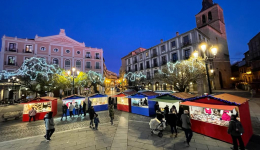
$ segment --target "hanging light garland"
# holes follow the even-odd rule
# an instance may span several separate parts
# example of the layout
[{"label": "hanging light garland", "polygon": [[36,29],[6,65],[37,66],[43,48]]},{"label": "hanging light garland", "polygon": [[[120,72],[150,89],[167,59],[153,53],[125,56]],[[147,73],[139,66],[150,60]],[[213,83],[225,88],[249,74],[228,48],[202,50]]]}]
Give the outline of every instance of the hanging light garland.
[{"label": "hanging light garland", "polygon": [[126,74],[125,73],[124,78],[125,78],[131,81],[132,82],[133,82],[142,78],[146,78],[146,74],[145,76],[142,72],[136,73],[130,72]]},{"label": "hanging light garland", "polygon": [[57,68],[55,64],[47,64],[46,60],[42,58],[32,57],[30,58],[25,60],[22,65],[19,69],[13,72],[9,72],[5,70],[2,70],[0,73],[0,77],[2,77],[5,79],[7,79],[14,76],[29,76],[31,80],[36,80],[39,74],[46,78],[48,81],[49,79],[49,75],[54,74],[61,74],[61,70]]}]

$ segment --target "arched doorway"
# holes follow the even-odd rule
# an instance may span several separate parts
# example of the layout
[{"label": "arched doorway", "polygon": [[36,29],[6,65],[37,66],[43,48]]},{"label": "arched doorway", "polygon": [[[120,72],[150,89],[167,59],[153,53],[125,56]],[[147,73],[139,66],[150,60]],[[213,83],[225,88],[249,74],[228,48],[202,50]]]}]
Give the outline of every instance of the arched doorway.
[{"label": "arched doorway", "polygon": [[164,84],[163,85],[163,89],[161,90],[166,90],[166,86],[168,85]]},{"label": "arched doorway", "polygon": [[155,90],[158,91],[159,89],[159,82],[156,82],[155,85]]},{"label": "arched doorway", "polygon": [[148,83],[148,90],[154,90],[152,88],[152,84],[150,83]]},{"label": "arched doorway", "polygon": [[219,81],[221,89],[223,89],[223,82],[222,78],[222,74],[219,70]]}]

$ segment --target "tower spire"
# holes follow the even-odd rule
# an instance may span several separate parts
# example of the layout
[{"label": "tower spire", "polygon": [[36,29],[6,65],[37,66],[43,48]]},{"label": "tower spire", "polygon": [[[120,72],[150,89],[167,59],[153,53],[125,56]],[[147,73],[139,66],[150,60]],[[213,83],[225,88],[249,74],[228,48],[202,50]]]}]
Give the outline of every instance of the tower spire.
[{"label": "tower spire", "polygon": [[213,6],[214,5],[213,0],[203,0],[202,3],[202,8],[201,12]]}]

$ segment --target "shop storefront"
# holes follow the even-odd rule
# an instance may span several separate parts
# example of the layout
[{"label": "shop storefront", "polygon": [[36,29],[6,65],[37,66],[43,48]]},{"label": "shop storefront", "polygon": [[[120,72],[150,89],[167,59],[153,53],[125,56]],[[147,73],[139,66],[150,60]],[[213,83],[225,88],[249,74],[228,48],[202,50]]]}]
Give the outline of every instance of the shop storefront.
[{"label": "shop storefront", "polygon": [[149,100],[149,105],[150,115],[155,115],[156,112],[155,111],[154,105],[155,105],[157,101],[159,105],[159,109],[160,108],[162,112],[164,112],[164,108],[165,108],[167,104],[169,106],[169,110],[174,104],[177,110],[177,112],[179,112],[179,108],[181,100],[172,96],[168,94],[165,95],[159,96],[155,98]]},{"label": "shop storefront", "polygon": [[150,99],[154,98],[158,96],[160,96],[156,93],[152,92],[148,91],[150,92],[146,92],[138,93],[127,97],[131,99],[131,112],[133,113],[142,115],[147,116],[151,116],[150,114],[149,105],[148,107],[149,99]]},{"label": "shop storefront", "polygon": [[237,115],[237,119],[240,121],[243,126],[245,131],[242,137],[245,144],[246,145],[250,139],[253,134],[249,109],[248,99],[228,94],[221,94],[219,95],[211,96],[195,98],[192,100],[181,103],[181,105],[188,106],[191,118],[192,128],[193,131],[207,136],[221,140],[227,142],[232,143],[232,138],[227,132],[229,123],[232,115]]},{"label": "shop storefront", "polygon": [[31,102],[24,103],[20,103],[24,105],[23,112],[23,117],[22,121],[26,122],[29,121],[29,111],[33,108],[35,109],[37,113],[35,117],[35,120],[43,120],[46,114],[51,111],[53,112],[53,116],[55,116],[57,113],[57,99],[52,97],[40,97],[39,99],[30,101]]},{"label": "shop storefront", "polygon": [[112,96],[117,98],[117,110],[119,110],[127,112],[131,112],[131,99],[127,97],[128,96],[122,93]]},{"label": "shop storefront", "polygon": [[[62,101],[63,103],[67,105],[68,108],[67,113],[68,117],[70,115],[69,112],[69,107],[71,104],[71,102],[74,107],[73,112],[74,116],[75,114],[75,105],[77,102],[77,105],[81,105],[83,108],[83,102],[84,102],[86,98],[82,96],[73,95],[71,96],[65,97]],[[82,112],[80,113],[83,113],[83,109]]]},{"label": "shop storefront", "polygon": [[94,94],[96,95],[93,95],[88,98],[88,102],[89,106],[93,106],[95,111],[97,112],[98,111],[108,110],[108,99],[107,95],[98,94]]}]

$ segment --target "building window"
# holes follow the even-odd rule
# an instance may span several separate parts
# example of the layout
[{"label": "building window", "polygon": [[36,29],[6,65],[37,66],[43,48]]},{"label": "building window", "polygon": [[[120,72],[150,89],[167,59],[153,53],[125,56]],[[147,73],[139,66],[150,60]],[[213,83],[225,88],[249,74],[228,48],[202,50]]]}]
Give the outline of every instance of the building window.
[{"label": "building window", "polygon": [[77,54],[80,54],[80,51],[77,51]]},{"label": "building window", "polygon": [[86,52],[86,58],[91,58],[91,56],[90,52]]},{"label": "building window", "polygon": [[208,20],[211,21],[212,19],[212,15],[211,11],[209,12],[208,13]]},{"label": "building window", "polygon": [[166,49],[165,50],[165,45],[162,45],[161,48],[161,52],[164,53]]},{"label": "building window", "polygon": [[152,77],[150,77],[150,72],[147,72],[147,78],[148,80]]},{"label": "building window", "polygon": [[58,52],[60,50],[56,48],[53,49],[54,52]]},{"label": "building window", "polygon": [[173,48],[176,47],[176,41],[172,41],[171,44],[172,49]]},{"label": "building window", "polygon": [[202,19],[203,24],[206,23],[206,16],[204,15],[203,14]]},{"label": "building window", "polygon": [[130,64],[130,59],[128,59],[128,64]]},{"label": "building window", "polygon": [[56,58],[53,59],[53,64],[59,65],[57,64],[59,64],[59,60]]},{"label": "building window", "polygon": [[99,53],[96,53],[96,59],[100,59],[100,57]]},{"label": "building window", "polygon": [[139,55],[140,60],[142,60],[142,54]]},{"label": "building window", "polygon": [[65,66],[66,68],[70,68],[71,67],[70,64],[70,60],[66,59],[68,60],[65,60]]},{"label": "building window", "polygon": [[165,65],[167,63],[166,56],[162,56],[162,65]]},{"label": "building window", "polygon": [[15,65],[15,56],[8,56],[8,65]]},{"label": "building window", "polygon": [[158,67],[157,60],[158,59],[153,59],[153,64],[154,66],[152,67]]},{"label": "building window", "polygon": [[91,68],[91,62],[86,62],[86,68]]},{"label": "building window", "polygon": [[140,63],[140,70],[143,70],[143,63]]},{"label": "building window", "polygon": [[41,47],[40,50],[42,51],[46,51],[46,48],[45,47]]},{"label": "building window", "polygon": [[31,53],[33,49],[33,46],[31,45],[26,45],[25,49],[25,53]]},{"label": "building window", "polygon": [[172,62],[176,62],[178,59],[177,53],[173,53],[172,56]]},{"label": "building window", "polygon": [[186,49],[188,50],[185,50],[185,59],[189,59],[190,55],[190,49]]},{"label": "building window", "polygon": [[67,48],[66,53],[70,53],[70,50],[68,49]]},{"label": "building window", "polygon": [[128,67],[128,72],[131,72],[131,67]]},{"label": "building window", "polygon": [[76,62],[76,68],[81,69],[81,62],[82,61],[78,60]]},{"label": "building window", "polygon": [[183,36],[183,41],[184,43],[188,43],[189,41],[189,36],[188,35],[184,37]]},{"label": "building window", "polygon": [[9,51],[16,51],[16,43],[9,43]]},{"label": "building window", "polygon": [[146,53],[146,57],[149,57],[149,55],[147,51]]},{"label": "building window", "polygon": [[157,52],[156,49],[153,49],[153,57],[157,56]]},{"label": "building window", "polygon": [[146,67],[147,69],[150,68],[150,64],[149,61],[146,61]]},{"label": "building window", "polygon": [[137,65],[135,65],[135,71],[137,71]]},{"label": "building window", "polygon": [[100,69],[100,67],[99,62],[96,62],[96,69]]},{"label": "building window", "polygon": [[138,58],[134,57],[134,63],[137,63],[137,59]]}]

